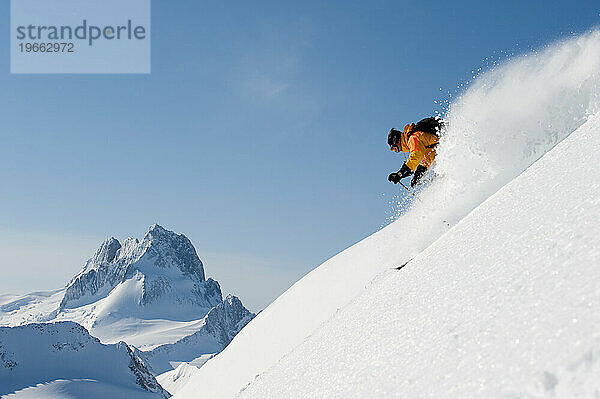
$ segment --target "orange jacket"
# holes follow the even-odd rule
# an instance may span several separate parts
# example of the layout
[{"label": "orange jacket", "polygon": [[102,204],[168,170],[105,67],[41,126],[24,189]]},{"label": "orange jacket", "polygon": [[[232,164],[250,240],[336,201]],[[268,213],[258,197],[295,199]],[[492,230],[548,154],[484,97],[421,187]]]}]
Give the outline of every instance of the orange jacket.
[{"label": "orange jacket", "polygon": [[408,138],[408,134],[410,131],[410,125],[407,125],[401,135],[401,150],[404,152],[410,152],[409,158],[407,159],[406,164],[412,171],[415,171],[419,164],[423,164],[424,167],[429,168],[435,159],[436,153],[435,147],[439,141],[438,137],[432,134],[420,131],[414,132]]}]

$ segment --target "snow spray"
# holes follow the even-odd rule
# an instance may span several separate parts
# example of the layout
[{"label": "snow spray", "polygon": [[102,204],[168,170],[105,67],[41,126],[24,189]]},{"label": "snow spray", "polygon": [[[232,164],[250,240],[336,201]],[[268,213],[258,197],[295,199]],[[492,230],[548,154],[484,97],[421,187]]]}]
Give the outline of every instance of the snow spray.
[{"label": "snow spray", "polygon": [[429,245],[447,229],[444,219],[452,226],[495,192],[510,181],[600,110],[600,31],[596,30],[561,41],[501,64],[479,75],[460,96],[451,103],[446,115],[447,129],[440,142],[435,167],[437,178],[418,195],[422,201],[413,202],[409,210],[395,222],[403,225],[404,235],[411,234],[416,251]]}]

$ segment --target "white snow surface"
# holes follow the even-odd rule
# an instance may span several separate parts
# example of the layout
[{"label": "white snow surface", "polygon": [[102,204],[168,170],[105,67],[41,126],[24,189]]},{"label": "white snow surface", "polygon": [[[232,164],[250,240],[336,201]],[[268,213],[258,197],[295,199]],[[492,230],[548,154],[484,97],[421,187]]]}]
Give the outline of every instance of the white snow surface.
[{"label": "white snow surface", "polygon": [[198,369],[198,367],[184,362],[180,364],[177,368],[162,374],[156,377],[157,380],[163,388],[173,395],[180,391],[182,387],[186,385]]},{"label": "white snow surface", "polygon": [[76,398],[95,399],[120,398],[137,399],[156,399],[156,394],[148,392],[115,385],[91,379],[74,379],[70,380],[58,379],[57,380],[25,388],[14,393],[2,396],[1,399],[70,399]]},{"label": "white snow surface", "polygon": [[0,326],[16,326],[30,323],[54,321],[73,321],[84,326],[96,337],[106,344],[118,343],[124,341],[143,351],[149,351],[166,344],[172,344],[199,331],[205,324],[206,315],[201,312],[196,315],[190,314],[190,318],[201,316],[198,320],[183,321],[164,319],[144,319],[136,317],[134,310],[129,317],[123,313],[120,317],[110,318],[110,322],[106,322],[104,318],[99,324],[97,315],[102,313],[102,309],[118,306],[122,309],[123,305],[113,305],[124,297],[120,293],[136,294],[135,279],[131,279],[119,285],[106,297],[94,303],[73,309],[66,309],[59,313],[58,309],[61,301],[64,296],[64,290],[59,290],[33,293],[19,296],[7,295],[0,297]]},{"label": "white snow surface", "polygon": [[[386,271],[373,280],[367,288],[307,339],[254,381],[239,398],[359,398],[524,397],[594,398],[600,395],[600,258],[600,174],[590,166],[600,162],[600,115],[574,133],[525,172],[477,208],[450,231],[407,264],[402,270]],[[566,170],[575,177],[565,185],[564,164],[575,159],[579,160]]]},{"label": "white snow surface", "polygon": [[72,322],[33,324],[15,327],[0,327],[0,396],[24,398],[35,397],[86,397],[109,397],[113,394],[118,395],[112,397],[157,398],[168,397],[147,368],[125,343],[105,345],[91,335],[81,326]]},{"label": "white snow surface", "polygon": [[60,303],[64,295],[64,289],[36,292],[24,295],[0,295],[0,326],[15,326],[30,323],[43,322],[48,321],[56,317]]},{"label": "white snow surface", "polygon": [[[600,90],[600,32],[591,32],[514,60],[478,77],[469,89],[452,104],[447,116],[450,126],[441,144],[436,169],[438,177],[397,221],[332,258],[305,276],[250,322],[221,353],[206,363],[175,396],[179,399],[202,398],[425,397],[585,397],[600,395],[599,371],[600,333],[599,247],[597,239],[600,228],[598,155],[600,122],[598,118]],[[415,257],[403,270],[391,270]]]},{"label": "white snow surface", "polygon": [[182,362],[189,362],[197,365],[202,364],[216,353],[226,347],[233,338],[254,316],[246,309],[238,298],[228,295],[221,304],[214,307],[203,320],[203,325],[193,334],[185,337],[173,344],[165,344],[157,347],[153,350],[139,353],[146,363],[150,365],[154,373],[161,374],[174,368]]}]

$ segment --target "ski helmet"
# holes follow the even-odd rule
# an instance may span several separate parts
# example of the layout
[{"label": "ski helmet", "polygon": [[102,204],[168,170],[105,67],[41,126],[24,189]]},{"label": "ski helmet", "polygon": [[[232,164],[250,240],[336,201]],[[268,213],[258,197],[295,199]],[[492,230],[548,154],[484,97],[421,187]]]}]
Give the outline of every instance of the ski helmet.
[{"label": "ski helmet", "polygon": [[397,146],[397,144],[400,139],[401,135],[401,131],[392,128],[389,133],[388,136],[388,145],[391,147]]}]

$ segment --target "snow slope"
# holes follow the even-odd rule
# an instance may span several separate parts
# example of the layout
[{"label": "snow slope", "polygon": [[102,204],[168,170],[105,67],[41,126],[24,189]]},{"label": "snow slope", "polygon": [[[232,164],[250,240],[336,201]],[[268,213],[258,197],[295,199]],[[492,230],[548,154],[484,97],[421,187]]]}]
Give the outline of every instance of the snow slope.
[{"label": "snow slope", "polygon": [[113,393],[117,397],[152,398],[165,398],[169,396],[161,387],[143,363],[126,344],[103,345],[78,324],[71,322],[32,324],[16,327],[0,327],[0,395],[19,398],[40,397],[73,398],[71,397],[104,398]]},{"label": "snow slope", "polygon": [[36,292],[25,295],[4,295],[0,296],[0,326],[15,326],[29,323],[44,322],[51,320],[57,315],[60,303],[64,295],[64,289]]},{"label": "snow slope", "polygon": [[600,173],[589,165],[600,164],[600,114],[571,135],[521,175],[478,207],[443,237],[417,256],[400,271],[393,270],[382,273],[362,293],[274,366],[259,376],[239,397],[244,398],[439,398],[443,397],[520,398],[591,398],[600,396],[600,246]]},{"label": "snow slope", "polygon": [[188,383],[190,379],[195,373],[199,368],[195,366],[187,363],[182,363],[176,368],[172,370],[162,374],[156,377],[161,386],[174,395],[178,392]]},{"label": "snow slope", "polygon": [[72,379],[70,380],[58,379],[53,381],[28,387],[11,394],[1,396],[2,399],[72,399],[76,398],[89,399],[123,398],[132,399],[155,399],[157,396],[151,393],[126,387],[118,386],[91,379]]},{"label": "snow slope", "polygon": [[[395,275],[382,273],[413,258],[432,244],[461,219],[599,111],[600,84],[600,33],[591,32],[510,62],[478,77],[464,95],[452,104],[448,116],[450,127],[441,145],[436,170],[440,178],[420,193],[420,200],[392,224],[322,264],[290,288],[243,329],[222,353],[205,363],[175,397],[183,399],[197,396],[197,391],[212,399],[232,398],[261,375],[242,395],[255,397],[337,397],[336,392],[384,397],[392,394],[391,387],[406,387],[427,368],[437,370],[435,352],[455,370],[463,354],[467,360],[487,353],[478,346],[486,336],[491,356],[512,349],[493,347],[507,343],[501,339],[519,330],[518,342],[530,347],[536,342],[539,326],[563,325],[565,317],[554,318],[540,314],[555,309],[542,306],[548,295],[553,306],[570,297],[555,286],[573,288],[581,281],[583,288],[575,291],[585,299],[565,301],[564,312],[577,312],[583,327],[579,334],[570,329],[567,334],[588,348],[581,351],[566,351],[553,366],[568,368],[567,356],[576,363],[578,354],[592,353],[597,336],[589,330],[589,323],[596,321],[585,306],[597,306],[597,294],[583,278],[588,271],[593,284],[599,283],[585,258],[597,261],[597,246],[584,239],[598,232],[591,220],[598,219],[595,199],[581,202],[588,195],[598,196],[598,179],[584,167],[597,161],[597,152],[575,153],[598,143],[590,130],[597,129],[597,119],[573,136],[591,141],[582,146],[573,138],[569,148],[549,154],[550,176],[532,167],[531,181],[540,179],[534,192],[530,181],[506,188],[514,200],[503,203],[507,193],[492,200],[501,202],[484,211],[496,214],[490,221],[476,209],[477,220],[457,226],[439,244],[445,258],[427,257],[428,266],[420,263],[427,251]],[[484,385],[495,374],[494,363],[504,367],[509,356],[479,364],[488,369],[471,368],[466,383],[451,386],[467,393],[482,377]],[[508,299],[495,305],[495,299],[512,298],[511,293],[522,291],[523,308],[538,307],[541,313],[525,312],[526,318],[536,315],[531,327],[511,309],[518,304]],[[500,331],[485,330],[494,320],[469,318],[477,315],[482,297],[486,306],[494,310],[480,316],[511,314],[508,325],[496,326]],[[562,277],[562,263],[573,266],[561,253],[566,249],[583,263],[584,272]],[[443,378],[453,379],[443,364],[430,380],[420,379],[423,397]],[[459,275],[441,273],[456,270],[483,278],[488,271],[498,279],[480,281],[471,276],[470,285],[460,286]],[[411,352],[431,355],[420,360],[413,355],[411,364],[394,361],[388,370],[385,362],[395,355],[404,356]],[[498,278],[504,275],[496,269],[519,264],[513,285]],[[556,368],[541,377],[543,387],[558,388],[554,381],[564,373]],[[508,385],[515,373],[499,374],[499,381],[521,393],[523,376]],[[543,372],[542,362],[549,357],[528,356],[528,373]],[[558,201],[543,206],[540,189],[547,196],[549,187],[558,193]],[[435,336],[436,326],[456,332],[457,342],[445,341],[448,335]],[[575,179],[574,190],[561,192],[554,184]],[[561,222],[567,237],[553,233],[555,217]],[[556,281],[543,280],[544,268],[559,273]],[[384,311],[400,303],[407,307],[406,314]],[[564,340],[546,342],[546,349],[564,348]],[[536,225],[519,224],[519,216],[551,230],[546,232]],[[404,381],[401,368],[413,367],[411,378]],[[472,328],[481,334],[475,342],[465,333]],[[477,234],[464,241],[456,240],[477,227]],[[373,334],[374,341],[368,344],[356,336]],[[471,247],[483,250],[471,260]],[[581,221],[590,231],[580,230],[574,223]],[[527,286],[528,277],[541,284]],[[334,370],[338,363],[348,375]],[[396,341],[389,338],[390,331],[397,332]],[[494,224],[513,230],[494,230]],[[420,340],[419,332],[425,332],[435,329]],[[488,242],[486,236],[505,239]],[[372,352],[358,348],[359,342]],[[380,389],[372,381],[383,381]],[[362,325],[364,317],[373,322]],[[338,350],[328,352],[327,344]],[[580,212],[583,205],[590,214]],[[479,246],[486,241],[491,248]],[[348,318],[336,323],[337,317]],[[579,173],[568,173],[574,167]]]},{"label": "snow slope", "polygon": [[175,368],[181,362],[192,362],[202,355],[211,355],[219,352],[230,343],[233,338],[255,315],[246,309],[237,297],[229,295],[220,304],[211,309],[204,319],[201,327],[194,333],[179,340],[172,344],[165,344],[146,352],[141,352],[140,355],[151,368],[155,374],[161,374]]}]

